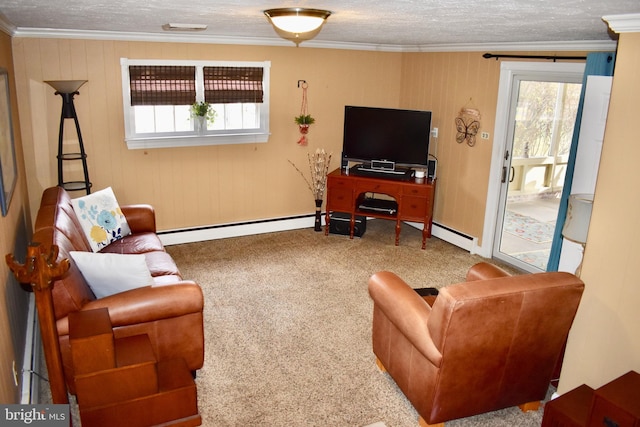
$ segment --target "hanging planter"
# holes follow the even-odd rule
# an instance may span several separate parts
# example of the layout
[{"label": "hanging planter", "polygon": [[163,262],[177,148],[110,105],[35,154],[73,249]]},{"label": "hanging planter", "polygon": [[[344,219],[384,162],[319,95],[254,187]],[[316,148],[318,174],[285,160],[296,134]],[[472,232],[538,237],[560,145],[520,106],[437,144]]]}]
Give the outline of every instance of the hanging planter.
[{"label": "hanging planter", "polygon": [[308,134],[310,125],[314,123],[315,119],[311,115],[307,114],[302,114],[294,118],[295,121],[298,125],[299,131],[302,136],[298,141],[298,145],[307,145],[307,140],[306,135]]},{"label": "hanging planter", "polygon": [[303,89],[303,94],[300,115],[294,118],[295,123],[298,125],[301,138],[297,142],[298,145],[305,146],[308,144],[308,139],[306,135],[308,134],[310,125],[314,123],[315,119],[308,113],[307,92],[308,84],[304,81],[299,81],[297,85]]}]

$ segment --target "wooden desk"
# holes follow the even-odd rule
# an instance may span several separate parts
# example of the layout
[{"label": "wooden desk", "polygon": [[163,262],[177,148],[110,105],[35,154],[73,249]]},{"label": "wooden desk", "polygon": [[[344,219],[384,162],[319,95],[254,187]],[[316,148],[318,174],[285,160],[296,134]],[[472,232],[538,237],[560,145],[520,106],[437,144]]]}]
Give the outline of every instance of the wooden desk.
[{"label": "wooden desk", "polygon": [[[350,238],[353,238],[355,219],[356,214],[376,218],[396,220],[396,227],[395,244],[398,246],[402,220],[423,223],[422,240],[422,249],[426,248],[426,239],[431,236],[435,181],[425,179],[420,182],[413,180],[399,180],[376,177],[361,176],[343,173],[343,169],[337,169],[327,175],[327,199],[325,236],[329,233],[330,212],[343,212],[351,215],[350,230]],[[398,210],[394,213],[376,212],[359,208],[367,193],[386,195],[396,200]]]},{"label": "wooden desk", "polygon": [[640,401],[638,397],[640,393],[640,374],[634,371],[629,372],[595,390],[586,385],[582,385],[546,403],[541,427],[640,427]]}]

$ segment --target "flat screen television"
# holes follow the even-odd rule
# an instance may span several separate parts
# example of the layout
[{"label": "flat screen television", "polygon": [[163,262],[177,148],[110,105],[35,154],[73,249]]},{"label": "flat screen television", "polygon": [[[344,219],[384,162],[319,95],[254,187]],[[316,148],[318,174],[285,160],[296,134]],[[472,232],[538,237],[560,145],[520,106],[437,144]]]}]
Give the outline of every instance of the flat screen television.
[{"label": "flat screen television", "polygon": [[428,111],[353,106],[345,106],[344,121],[343,150],[342,155],[343,161],[360,162],[367,168],[378,169],[427,168],[431,127],[432,112]]}]

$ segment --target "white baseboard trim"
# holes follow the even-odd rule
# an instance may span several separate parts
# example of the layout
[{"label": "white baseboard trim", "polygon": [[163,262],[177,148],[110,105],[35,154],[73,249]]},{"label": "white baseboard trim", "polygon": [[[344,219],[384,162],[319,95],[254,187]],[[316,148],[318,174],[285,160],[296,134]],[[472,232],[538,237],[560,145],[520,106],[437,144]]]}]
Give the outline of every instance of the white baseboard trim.
[{"label": "white baseboard trim", "polygon": [[313,227],[315,220],[314,215],[297,217],[279,218],[259,220],[243,223],[232,223],[217,225],[207,226],[191,229],[183,229],[164,231],[158,233],[159,237],[164,245],[173,245],[228,238],[290,230]]},{"label": "white baseboard trim", "polygon": [[[452,229],[433,222],[432,227],[432,236],[436,237],[449,243],[459,247],[468,251],[471,253],[478,239]],[[423,228],[423,223],[408,222],[406,223],[420,230]]]},{"label": "white baseboard trim", "polygon": [[[191,229],[181,229],[162,231],[158,233],[162,243],[166,246],[212,240],[283,231],[313,227],[315,219],[313,214],[297,217],[277,218],[253,221],[245,223],[232,223],[200,227]],[[468,251],[472,253],[473,248],[477,246],[477,239],[441,225],[434,223],[432,227],[432,235],[438,238]],[[405,223],[421,230],[424,225],[414,222]],[[324,228],[324,212],[322,218]]]},{"label": "white baseboard trim", "polygon": [[21,372],[20,395],[20,404],[26,405],[39,403],[39,381],[34,377],[34,373],[40,371],[40,355],[41,351],[40,340],[40,333],[35,302],[35,295],[30,292],[27,321],[27,325],[23,363]]}]

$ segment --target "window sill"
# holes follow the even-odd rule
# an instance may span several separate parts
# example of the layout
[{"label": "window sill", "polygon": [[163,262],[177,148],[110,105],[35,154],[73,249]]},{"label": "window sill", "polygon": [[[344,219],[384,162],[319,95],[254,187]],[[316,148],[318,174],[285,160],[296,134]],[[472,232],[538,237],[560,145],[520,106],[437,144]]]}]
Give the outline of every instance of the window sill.
[{"label": "window sill", "polygon": [[149,137],[125,138],[128,149],[146,149],[163,148],[186,147],[199,146],[222,145],[254,143],[267,143],[270,133],[242,133],[244,134],[210,135],[194,135],[174,137]]}]

